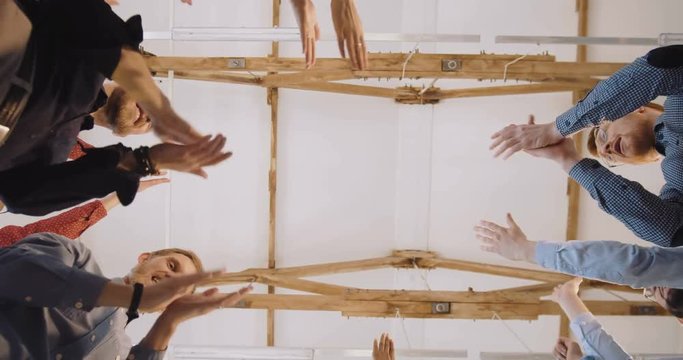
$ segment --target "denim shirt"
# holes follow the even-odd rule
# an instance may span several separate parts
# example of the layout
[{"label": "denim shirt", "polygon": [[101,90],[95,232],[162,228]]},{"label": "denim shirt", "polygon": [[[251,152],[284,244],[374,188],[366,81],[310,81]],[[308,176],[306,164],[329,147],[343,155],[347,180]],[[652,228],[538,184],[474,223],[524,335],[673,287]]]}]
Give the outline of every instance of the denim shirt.
[{"label": "denim shirt", "polygon": [[39,233],[30,236],[11,247],[0,249],[0,359],[52,359],[56,360],[83,359],[162,359],[165,352],[157,352],[139,345],[131,348],[130,340],[124,331],[127,318],[122,309],[107,307],[96,307],[96,302],[103,288],[110,280],[103,276],[90,251],[82,243],[49,233]]}]

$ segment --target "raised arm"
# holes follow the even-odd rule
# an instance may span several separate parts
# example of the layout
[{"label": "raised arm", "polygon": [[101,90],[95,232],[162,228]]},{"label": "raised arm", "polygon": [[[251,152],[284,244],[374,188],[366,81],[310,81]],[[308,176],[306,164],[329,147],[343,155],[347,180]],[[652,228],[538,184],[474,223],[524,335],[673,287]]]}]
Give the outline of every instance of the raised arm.
[{"label": "raised arm", "polygon": [[622,349],[620,345],[603,329],[601,325],[590,312],[578,295],[579,288],[582,278],[575,278],[565,283],[556,287],[552,295],[552,300],[558,303],[567,316],[570,321],[570,328],[580,343],[584,356],[591,356],[600,359],[619,359],[630,360],[633,358]]},{"label": "raised arm", "polygon": [[169,100],[161,91],[154,81],[141,54],[135,50],[123,46],[121,50],[120,60],[110,77],[129,93],[132,98],[150,115],[155,133],[163,140],[189,144],[201,140],[202,135],[198,132],[186,121],[177,114],[172,107]]},{"label": "raised arm", "polygon": [[675,242],[677,232],[683,225],[683,205],[679,202],[683,195],[683,181],[676,170],[683,170],[683,160],[683,153],[673,150],[663,160],[672,163],[664,169],[667,183],[659,196],[650,192],[637,182],[631,181],[610,171],[596,160],[582,157],[577,153],[573,139],[564,139],[558,144],[542,148],[527,151],[530,155],[546,158],[555,162],[572,178],[584,188],[598,204],[602,210],[618,219],[640,238],[660,246],[668,247],[681,245]]},{"label": "raised arm", "polygon": [[537,264],[545,268],[577,276],[610,282],[639,288],[657,286],[676,288],[683,288],[683,278],[679,275],[683,270],[683,247],[672,248],[646,247],[613,241],[573,241],[565,243],[530,241],[508,213],[508,228],[488,221],[482,221],[475,229],[478,239],[482,241],[482,250],[495,253],[512,260],[519,260]]},{"label": "raised arm", "polygon": [[663,68],[650,63],[650,57],[665,48],[656,49],[621,69],[607,79],[602,81],[582,100],[576,105],[558,117],[555,122],[543,124],[532,124],[510,125],[493,134],[491,148],[496,156],[501,155],[506,159],[518,151],[540,148],[558,143],[564,137],[588,127],[596,125],[602,120],[615,120],[622,117],[653,100],[658,96],[683,93],[683,66]]}]

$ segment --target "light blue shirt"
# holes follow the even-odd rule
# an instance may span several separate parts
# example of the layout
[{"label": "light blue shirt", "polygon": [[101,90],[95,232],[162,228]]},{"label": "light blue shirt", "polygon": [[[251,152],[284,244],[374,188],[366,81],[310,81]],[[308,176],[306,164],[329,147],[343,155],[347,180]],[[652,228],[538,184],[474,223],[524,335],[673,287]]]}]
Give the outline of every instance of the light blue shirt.
[{"label": "light blue shirt", "polygon": [[[535,260],[542,267],[573,275],[626,285],[636,288],[659,286],[674,288],[683,288],[683,247],[672,248],[646,247],[614,241],[572,241],[567,243],[537,242]],[[586,359],[632,359],[602,327],[591,313],[583,313],[571,321],[570,327],[580,343]]]}]

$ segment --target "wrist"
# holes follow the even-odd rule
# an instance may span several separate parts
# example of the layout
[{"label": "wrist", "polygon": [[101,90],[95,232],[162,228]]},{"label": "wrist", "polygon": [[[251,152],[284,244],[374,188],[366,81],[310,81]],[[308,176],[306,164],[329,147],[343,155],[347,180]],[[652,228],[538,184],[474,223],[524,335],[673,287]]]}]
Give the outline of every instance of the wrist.
[{"label": "wrist", "polygon": [[137,164],[133,151],[127,151],[120,159],[118,164],[117,167],[119,170],[127,171],[131,172],[135,170]]},{"label": "wrist", "polygon": [[121,284],[109,281],[105,286],[100,294],[96,302],[97,306],[117,307],[126,308],[129,306],[133,293],[133,287],[129,285]]},{"label": "wrist", "polygon": [[572,154],[564,157],[560,160],[560,164],[565,172],[569,173],[574,166],[579,163],[582,159],[581,157],[576,154]]}]

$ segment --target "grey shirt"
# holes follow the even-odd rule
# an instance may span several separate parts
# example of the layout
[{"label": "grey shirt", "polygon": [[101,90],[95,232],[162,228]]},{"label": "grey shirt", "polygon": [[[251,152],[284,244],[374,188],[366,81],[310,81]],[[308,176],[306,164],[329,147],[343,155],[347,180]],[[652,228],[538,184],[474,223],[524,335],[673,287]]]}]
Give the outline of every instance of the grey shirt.
[{"label": "grey shirt", "polygon": [[29,236],[11,247],[0,249],[0,359],[142,359],[162,359],[164,353],[150,350],[139,345],[132,348],[130,340],[124,331],[126,316],[120,308],[96,307],[95,303],[109,279],[104,276],[88,248],[79,242],[52,233],[40,233]]}]

